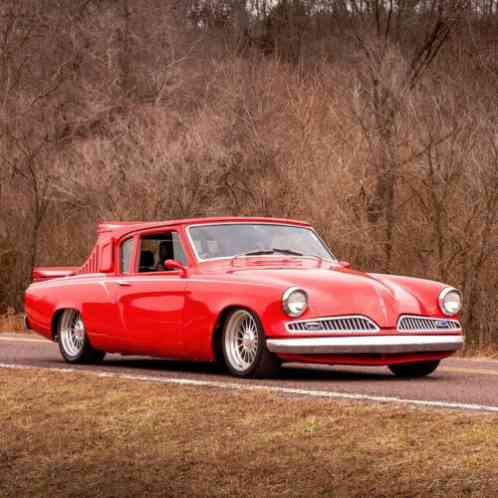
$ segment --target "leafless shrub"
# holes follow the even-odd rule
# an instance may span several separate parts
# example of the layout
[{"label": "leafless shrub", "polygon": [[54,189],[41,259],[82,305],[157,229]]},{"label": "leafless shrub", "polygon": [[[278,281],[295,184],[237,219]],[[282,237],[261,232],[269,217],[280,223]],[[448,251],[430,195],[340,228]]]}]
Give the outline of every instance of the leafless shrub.
[{"label": "leafless shrub", "polygon": [[338,255],[365,269],[413,274],[441,280],[463,288],[467,305],[465,319],[472,349],[497,342],[498,138],[496,3],[430,2],[247,1],[171,1],[119,0],[111,2],[42,2],[5,0],[0,7],[0,214],[0,312],[13,305],[19,310],[33,264],[79,264],[93,244],[96,221],[103,219],[157,219],[216,214],[258,214],[307,218],[315,224]]}]

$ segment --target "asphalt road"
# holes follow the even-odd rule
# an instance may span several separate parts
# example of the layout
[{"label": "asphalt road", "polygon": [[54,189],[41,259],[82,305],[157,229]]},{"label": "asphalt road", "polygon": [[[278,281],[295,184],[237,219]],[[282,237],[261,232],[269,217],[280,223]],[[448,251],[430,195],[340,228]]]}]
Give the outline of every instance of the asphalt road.
[{"label": "asphalt road", "polygon": [[[444,360],[437,371],[428,378],[407,380],[395,378],[385,367],[350,367],[342,366],[309,368],[301,365],[286,365],[277,378],[269,380],[241,380],[219,372],[211,365],[116,355],[108,355],[101,365],[93,366],[70,365],[77,370],[88,370],[100,373],[147,378],[156,381],[205,385],[223,388],[258,388],[262,386],[288,394],[327,396],[331,397],[414,404],[452,408],[465,408],[498,412],[498,361],[488,360],[451,358]],[[14,365],[56,369],[65,369],[69,366],[61,358],[57,345],[35,335],[0,334],[0,366]]]}]

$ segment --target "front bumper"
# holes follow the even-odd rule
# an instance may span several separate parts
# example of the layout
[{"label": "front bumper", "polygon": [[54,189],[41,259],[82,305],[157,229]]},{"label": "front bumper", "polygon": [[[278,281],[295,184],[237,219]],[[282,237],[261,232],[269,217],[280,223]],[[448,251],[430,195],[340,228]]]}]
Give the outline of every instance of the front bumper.
[{"label": "front bumper", "polygon": [[464,335],[438,335],[416,336],[403,336],[394,335],[390,336],[337,337],[294,338],[274,339],[267,339],[267,349],[274,353],[302,355],[301,354],[387,354],[435,352],[453,352],[461,348],[464,343]]}]

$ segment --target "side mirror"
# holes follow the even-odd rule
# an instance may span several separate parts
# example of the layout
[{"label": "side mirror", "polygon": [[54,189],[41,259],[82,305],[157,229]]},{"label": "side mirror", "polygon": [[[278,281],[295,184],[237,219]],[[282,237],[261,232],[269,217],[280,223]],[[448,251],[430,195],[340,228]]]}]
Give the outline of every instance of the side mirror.
[{"label": "side mirror", "polygon": [[352,266],[350,262],[346,261],[339,261],[339,266],[343,268],[348,269],[352,268]]},{"label": "side mirror", "polygon": [[166,270],[171,270],[178,271],[180,272],[182,277],[186,277],[187,275],[187,271],[186,267],[182,265],[179,261],[173,259],[169,259],[165,261],[163,265]]}]

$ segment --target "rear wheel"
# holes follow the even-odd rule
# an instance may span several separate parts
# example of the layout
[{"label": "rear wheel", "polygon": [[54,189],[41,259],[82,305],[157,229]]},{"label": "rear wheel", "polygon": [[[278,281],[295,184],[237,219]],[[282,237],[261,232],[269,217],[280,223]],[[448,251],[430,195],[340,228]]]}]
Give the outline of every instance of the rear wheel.
[{"label": "rear wheel", "polygon": [[280,365],[278,358],[267,349],[264,332],[260,322],[256,315],[245,309],[236,309],[227,318],[224,328],[222,338],[222,346],[223,356],[226,364],[231,373],[240,377],[268,377],[274,374],[278,369]]},{"label": "rear wheel", "polygon": [[423,377],[429,375],[435,371],[439,365],[440,361],[438,360],[436,361],[428,361],[413,363],[403,364],[389,365],[389,369],[398,377],[411,378]]},{"label": "rear wheel", "polygon": [[89,341],[81,314],[77,310],[68,309],[63,312],[58,324],[58,332],[57,337],[60,351],[65,361],[69,363],[97,363],[103,360],[105,353],[97,350],[92,347]]}]

